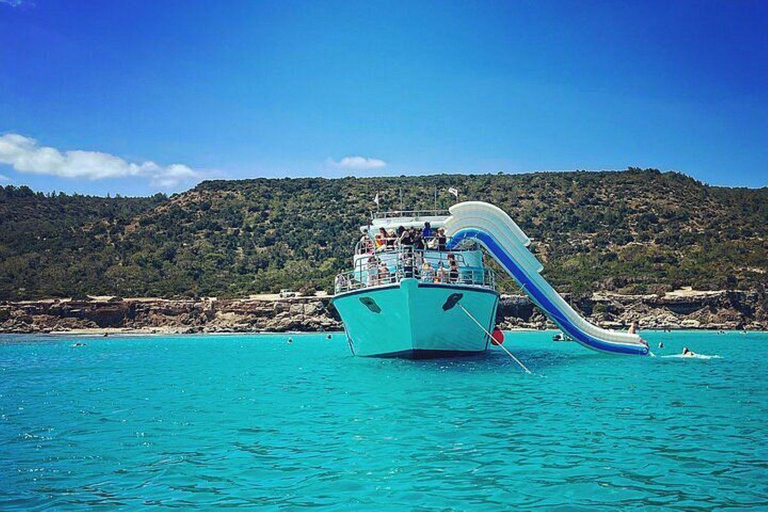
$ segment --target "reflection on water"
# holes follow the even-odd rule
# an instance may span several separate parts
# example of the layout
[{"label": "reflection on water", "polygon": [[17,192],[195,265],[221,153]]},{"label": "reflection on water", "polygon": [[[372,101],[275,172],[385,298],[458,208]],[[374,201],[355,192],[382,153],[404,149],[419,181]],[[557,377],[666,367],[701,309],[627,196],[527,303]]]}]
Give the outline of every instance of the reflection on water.
[{"label": "reflection on water", "polygon": [[[535,374],[527,375],[500,350],[467,359],[412,361],[350,357],[344,336],[293,336],[294,343],[286,344],[287,336],[113,337],[87,340],[87,346],[73,347],[73,338],[5,336],[0,343],[0,509],[97,505],[208,507],[229,505],[314,506],[378,510],[383,508],[486,509],[526,506],[580,508],[669,507],[716,509],[736,505],[759,508],[767,503],[768,451],[766,447],[768,391],[765,380],[768,334],[644,333],[654,347],[663,340],[666,346],[653,358],[599,355],[571,343],[551,343],[552,333],[508,333],[507,345]],[[718,359],[690,360],[662,357],[679,353],[683,345]]]}]

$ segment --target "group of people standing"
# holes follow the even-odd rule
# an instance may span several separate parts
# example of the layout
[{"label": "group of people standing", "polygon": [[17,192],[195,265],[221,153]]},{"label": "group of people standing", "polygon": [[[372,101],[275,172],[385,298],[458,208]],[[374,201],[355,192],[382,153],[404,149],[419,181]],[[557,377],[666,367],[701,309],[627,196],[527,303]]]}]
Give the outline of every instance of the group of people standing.
[{"label": "group of people standing", "polygon": [[[444,228],[433,229],[429,222],[425,222],[423,228],[412,227],[408,228],[401,226],[394,230],[381,227],[373,237],[365,228],[359,244],[359,254],[370,254],[367,263],[368,286],[373,286],[393,282],[401,278],[417,278],[423,281],[438,283],[455,283],[459,281],[459,270],[455,255],[449,252],[446,263],[440,260],[435,267],[424,254],[424,250],[447,251],[447,239]],[[395,268],[391,270],[386,261],[376,254],[397,249],[397,258],[389,263],[395,263]]]},{"label": "group of people standing", "polygon": [[423,282],[438,283],[458,283],[460,279],[460,273],[458,263],[454,254],[448,253],[445,263],[441,257],[436,266],[427,258],[423,252],[417,251],[410,247],[398,252],[396,259],[389,260],[390,264],[394,263],[394,269],[390,268],[389,263],[373,254],[368,258],[366,272],[369,286],[375,286],[397,281],[402,278],[417,278]]},{"label": "group of people standing", "polygon": [[[401,226],[394,230],[388,230],[382,227],[372,236],[368,229],[364,229],[357,247],[357,255],[369,255],[359,270],[363,272],[365,286],[375,286],[396,282],[403,278],[416,278],[428,283],[461,283],[462,277],[456,255],[449,252],[445,255],[440,253],[447,252],[447,238],[444,228],[433,229],[429,222],[425,222],[423,228],[414,227],[408,228]],[[346,285],[343,277],[337,277],[337,289]]]},{"label": "group of people standing", "polygon": [[429,222],[425,222],[424,227],[420,229],[415,227],[407,229],[401,226],[394,230],[381,227],[372,238],[369,231],[365,229],[359,243],[359,254],[366,254],[409,247],[418,250],[432,249],[440,251],[446,251],[447,239],[444,228],[433,229]]},{"label": "group of people standing", "polygon": [[[396,282],[403,278],[417,278],[423,282],[438,283],[461,283],[461,275],[455,253],[448,253],[444,260],[442,252],[447,252],[447,237],[443,228],[432,229],[429,222],[425,222],[424,227],[420,229],[415,227],[410,228],[400,227],[396,230],[387,230],[382,227],[372,238],[367,228],[363,230],[363,235],[360,239],[356,251],[358,255],[369,255],[358,269],[364,276],[358,286],[376,286]],[[354,285],[349,275],[339,274],[335,283],[337,293]]]}]

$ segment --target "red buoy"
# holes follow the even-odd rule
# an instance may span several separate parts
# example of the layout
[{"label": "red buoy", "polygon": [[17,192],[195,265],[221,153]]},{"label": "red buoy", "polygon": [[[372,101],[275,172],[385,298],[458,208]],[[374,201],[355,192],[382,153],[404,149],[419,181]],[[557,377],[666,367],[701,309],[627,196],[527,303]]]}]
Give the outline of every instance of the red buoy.
[{"label": "red buoy", "polygon": [[502,345],[504,342],[504,334],[499,328],[495,328],[492,334],[492,338],[491,343],[494,345]]}]

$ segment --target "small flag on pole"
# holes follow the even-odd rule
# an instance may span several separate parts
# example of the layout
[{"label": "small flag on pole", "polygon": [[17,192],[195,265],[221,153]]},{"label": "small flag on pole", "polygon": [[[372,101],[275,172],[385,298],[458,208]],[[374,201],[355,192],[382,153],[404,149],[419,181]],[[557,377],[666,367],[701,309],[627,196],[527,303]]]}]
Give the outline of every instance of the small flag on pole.
[{"label": "small flag on pole", "polygon": [[457,200],[458,198],[458,190],[452,187],[451,186],[448,190],[448,192],[456,197]]}]

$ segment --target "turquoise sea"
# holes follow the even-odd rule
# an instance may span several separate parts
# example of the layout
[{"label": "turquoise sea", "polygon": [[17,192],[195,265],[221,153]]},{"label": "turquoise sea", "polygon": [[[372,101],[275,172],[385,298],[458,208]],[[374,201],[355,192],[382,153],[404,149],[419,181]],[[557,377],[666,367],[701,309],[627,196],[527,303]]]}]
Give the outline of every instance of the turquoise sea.
[{"label": "turquoise sea", "polygon": [[150,336],[120,337],[0,336],[0,509],[84,508],[88,506],[211,508],[239,505],[272,509],[315,507],[361,510],[493,510],[533,507],[568,510],[675,508],[679,509],[768,508],[768,333],[645,332],[660,357],[679,353],[684,345],[714,359],[598,355],[572,343],[554,343],[551,332],[508,332],[506,345],[535,373],[527,376],[498,348],[482,358],[421,361],[351,358],[344,336],[290,335]]}]

